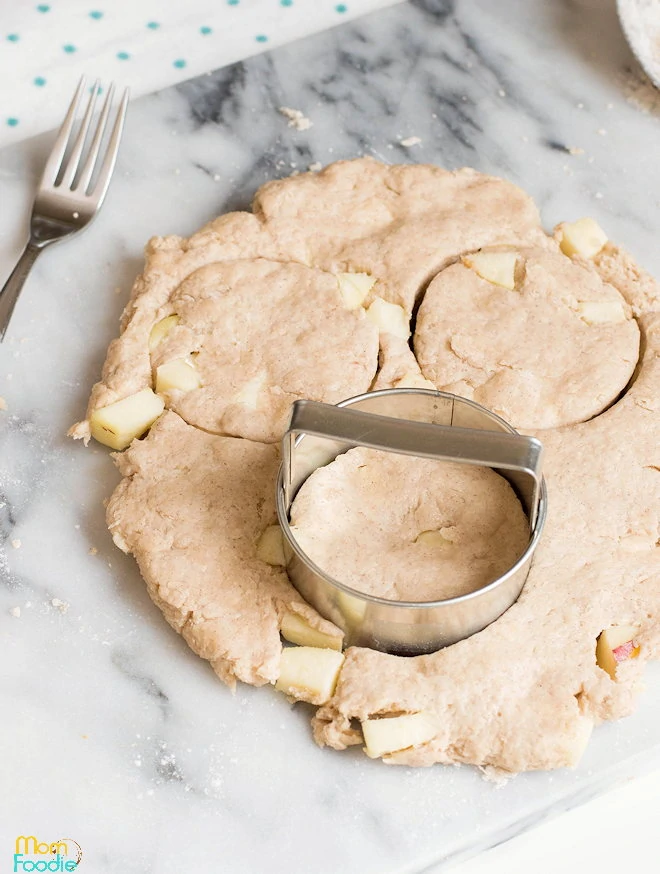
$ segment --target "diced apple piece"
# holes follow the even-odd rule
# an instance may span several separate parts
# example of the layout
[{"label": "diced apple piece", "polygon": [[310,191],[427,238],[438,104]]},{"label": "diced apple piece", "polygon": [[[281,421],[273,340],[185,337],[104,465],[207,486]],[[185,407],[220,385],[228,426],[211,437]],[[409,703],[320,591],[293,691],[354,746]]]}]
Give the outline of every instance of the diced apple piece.
[{"label": "diced apple piece", "polygon": [[434,719],[425,711],[393,717],[377,718],[363,720],[361,724],[366,746],[365,751],[369,757],[376,758],[405,749],[418,746],[431,740],[438,733],[438,727]]},{"label": "diced apple piece", "polygon": [[324,704],[332,697],[344,658],[343,654],[332,649],[305,646],[284,648],[280,659],[280,674],[274,688],[296,698],[317,705]]},{"label": "diced apple piece", "polygon": [[596,651],[596,659],[597,665],[608,673],[612,679],[616,679],[616,668],[619,663],[631,658],[636,658],[639,654],[640,648],[634,640],[635,636],[639,631],[639,627],[628,625],[612,626],[602,631],[597,640]]},{"label": "diced apple piece", "polygon": [[586,217],[571,223],[564,224],[561,229],[560,248],[567,256],[579,255],[585,258],[592,258],[599,252],[608,241],[608,237],[596,221],[591,218]]},{"label": "diced apple piece", "polygon": [[477,252],[473,254],[464,256],[462,260],[465,265],[473,270],[482,278],[492,283],[511,290],[515,289],[515,271],[518,253],[514,251],[508,252]]},{"label": "diced apple piece", "polygon": [[578,313],[583,320],[589,324],[597,324],[618,323],[626,321],[626,313],[622,301],[580,301],[577,307]]},{"label": "diced apple piece", "polygon": [[410,327],[408,317],[401,306],[386,301],[377,296],[366,311],[367,316],[375,323],[378,328],[380,333],[389,333],[407,340],[410,334]]},{"label": "diced apple piece", "polygon": [[284,550],[282,530],[278,524],[267,527],[258,541],[256,551],[257,557],[269,565],[285,567],[286,562]]},{"label": "diced apple piece", "polygon": [[159,366],[156,371],[156,392],[161,393],[171,390],[190,391],[200,387],[201,383],[195,364],[189,357],[170,360]]},{"label": "diced apple piece", "polygon": [[414,542],[419,543],[435,548],[445,548],[452,545],[452,541],[442,534],[440,530],[427,530],[421,532]]},{"label": "diced apple piece", "polygon": [[179,322],[179,317],[176,315],[171,315],[161,320],[154,325],[151,330],[148,342],[149,351],[152,352],[165,338],[169,333]]},{"label": "diced apple piece", "polygon": [[578,723],[575,727],[574,734],[570,737],[565,738],[562,743],[566,767],[576,767],[582,757],[591,737],[593,730],[593,721],[589,718],[585,716],[580,716]]},{"label": "diced apple piece", "polygon": [[148,387],[135,394],[94,411],[90,418],[91,434],[97,441],[114,449],[120,451],[126,448],[134,438],[142,436],[162,413],[164,408],[164,401]]},{"label": "diced apple piece", "polygon": [[266,373],[260,372],[247,382],[236,396],[236,403],[240,404],[255,411],[258,407],[258,403],[259,397],[263,390],[266,384]]},{"label": "diced apple piece", "polygon": [[366,273],[344,273],[337,276],[339,287],[345,306],[349,309],[356,309],[361,306],[375,282],[375,278]]},{"label": "diced apple piece", "polygon": [[292,612],[288,612],[283,615],[280,629],[282,636],[290,642],[302,646],[324,648],[341,651],[343,638],[341,634],[331,635],[314,628],[300,616]]}]

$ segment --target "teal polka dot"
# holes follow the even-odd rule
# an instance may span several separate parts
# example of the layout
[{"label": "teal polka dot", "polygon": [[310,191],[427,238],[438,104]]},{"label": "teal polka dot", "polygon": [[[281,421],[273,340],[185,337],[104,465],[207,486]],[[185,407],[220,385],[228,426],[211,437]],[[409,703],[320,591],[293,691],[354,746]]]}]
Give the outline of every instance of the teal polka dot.
[{"label": "teal polka dot", "polygon": [[228,5],[233,6],[235,6],[239,4],[240,0],[227,0]]},{"label": "teal polka dot", "polygon": [[67,44],[63,46],[63,51],[70,54],[75,52],[77,47],[71,44]]},{"label": "teal polka dot", "polygon": [[346,12],[348,8],[346,4],[340,3],[342,4],[337,4],[335,7],[336,12],[340,13],[344,13]]},{"label": "teal polka dot", "polygon": [[97,20],[101,20],[99,19],[103,18],[104,13],[102,11],[94,10],[95,11],[90,11],[89,16],[91,18]]},{"label": "teal polka dot", "polygon": [[6,124],[11,127],[16,127],[19,123],[19,119],[14,117],[10,117],[6,119]]},{"label": "teal polka dot", "polygon": [[19,41],[20,37],[18,34],[14,33],[7,35],[6,39],[11,42],[15,42],[14,43]]},{"label": "teal polka dot", "polygon": [[50,11],[50,6],[46,4],[40,4],[36,6],[37,11],[41,13],[46,13]]},{"label": "teal polka dot", "polygon": [[116,54],[117,59],[122,60],[126,60],[130,59],[130,55],[129,53],[124,51],[121,51]]},{"label": "teal polka dot", "polygon": [[173,66],[176,68],[181,69],[186,67],[186,63],[188,63],[183,59],[178,59],[174,61],[173,62]]},{"label": "teal polka dot", "polygon": [[289,7],[293,5],[293,0],[280,0],[280,2],[281,6],[285,7]]},{"label": "teal polka dot", "polygon": [[256,41],[260,43],[264,43],[267,42],[268,38],[266,35],[260,34],[255,37]]},{"label": "teal polka dot", "polygon": [[201,27],[200,28],[200,33],[203,35],[208,35],[212,33],[213,32],[211,27],[207,26],[203,26]]},{"label": "teal polka dot", "polygon": [[153,30],[157,30],[160,26],[159,22],[153,21],[149,21],[146,26],[150,29]]},{"label": "teal polka dot", "polygon": [[38,76],[33,79],[33,84],[38,87],[42,87],[46,85],[46,81],[47,81],[44,77]]}]

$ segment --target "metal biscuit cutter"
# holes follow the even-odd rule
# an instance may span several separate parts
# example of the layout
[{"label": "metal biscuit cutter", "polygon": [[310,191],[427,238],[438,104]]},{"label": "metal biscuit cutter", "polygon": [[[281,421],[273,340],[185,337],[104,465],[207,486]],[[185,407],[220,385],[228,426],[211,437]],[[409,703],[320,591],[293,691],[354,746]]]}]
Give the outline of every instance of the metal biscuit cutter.
[{"label": "metal biscuit cutter", "polygon": [[[303,400],[294,402],[289,427],[283,439],[283,459],[278,476],[276,497],[279,522],[283,532],[288,575],[299,592],[318,612],[344,630],[346,645],[357,645],[397,654],[414,655],[432,652],[472,635],[493,622],[516,601],[524,585],[545,522],[547,502],[546,486],[541,473],[542,445],[536,438],[522,436],[496,414],[469,400],[445,392],[404,388],[378,391],[358,396],[333,405]],[[290,507],[300,487],[314,470],[331,462],[338,455],[356,446],[439,460],[490,467],[507,479],[517,494],[529,519],[529,539],[526,549],[513,566],[500,577],[476,591],[448,599],[425,602],[396,601],[362,593],[329,576],[309,558],[297,542],[289,524]]]}]

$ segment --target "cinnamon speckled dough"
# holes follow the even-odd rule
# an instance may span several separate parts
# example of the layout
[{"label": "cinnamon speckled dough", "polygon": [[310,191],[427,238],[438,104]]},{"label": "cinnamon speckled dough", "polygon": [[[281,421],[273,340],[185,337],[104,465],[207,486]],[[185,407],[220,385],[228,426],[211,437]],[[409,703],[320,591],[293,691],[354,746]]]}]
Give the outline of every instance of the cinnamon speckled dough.
[{"label": "cinnamon speckled dough", "polygon": [[359,447],[340,455],[331,464],[316,470],[302,486],[291,507],[291,526],[298,543],[324,572],[359,591],[393,600],[428,601],[453,597],[481,588],[509,569],[523,553],[529,540],[528,522],[521,504],[507,481],[488,468],[449,463],[400,455]]},{"label": "cinnamon speckled dough", "polygon": [[[418,314],[413,347],[423,375],[439,388],[477,401],[521,429],[550,428],[586,420],[600,412],[615,399],[628,382],[638,361],[639,331],[628,304],[614,287],[602,281],[594,270],[549,249],[515,249],[520,253],[516,271],[522,274],[514,291],[491,283],[460,261],[441,272],[429,286]],[[619,304],[620,321],[593,324],[580,314],[580,303],[605,303]]]},{"label": "cinnamon speckled dough", "polygon": [[300,397],[333,403],[368,390],[375,374],[378,354],[378,330],[362,309],[349,310],[344,307],[335,276],[299,265],[260,260],[217,263],[198,269],[175,289],[157,318],[176,312],[180,321],[152,353],[152,367],[193,353],[202,386],[189,392],[170,391],[167,405],[181,415],[188,423],[213,432],[271,442],[280,438],[285,429],[292,402]]},{"label": "cinnamon speckled dough", "polygon": [[[642,319],[647,348],[637,380],[621,401],[592,421],[543,433],[550,515],[521,598],[502,617],[479,634],[432,655],[405,659],[360,648],[349,648],[334,698],[317,712],[314,724],[316,741],[340,749],[363,740],[351,721],[374,715],[426,710],[438,716],[439,734],[429,743],[385,757],[390,764],[427,765],[437,762],[466,762],[511,771],[554,768],[575,764],[584,749],[592,724],[630,714],[639,691],[645,662],[660,655],[660,337],[660,313]],[[616,623],[639,626],[640,658],[620,663],[616,682],[595,664],[595,641],[601,630]]]},{"label": "cinnamon speckled dough", "polygon": [[[621,400],[592,420],[543,432],[546,475],[550,494],[548,523],[522,597],[503,617],[479,634],[435,654],[405,659],[358,648],[349,649],[335,694],[314,718],[315,740],[338,749],[363,741],[357,721],[368,716],[427,710],[437,716],[438,733],[429,743],[385,757],[388,762],[416,765],[460,761],[511,772],[575,764],[595,723],[626,715],[633,707],[646,661],[660,656],[660,313],[659,286],[612,242],[590,261],[574,257],[573,263],[610,283],[622,294],[643,326],[645,352],[637,379]],[[410,309],[427,281],[463,254],[485,246],[535,247],[556,253],[556,244],[543,235],[532,200],[509,183],[468,170],[451,173],[430,167],[386,167],[368,159],[332,165],[315,177],[304,175],[264,186],[255,198],[254,213],[234,213],[216,220],[189,239],[156,237],[147,248],[147,263],[122,318],[120,337],[111,344],[101,382],[94,387],[87,413],[141,389],[151,378],[151,362],[145,350],[149,331],[179,287],[198,269],[230,261],[266,259],[337,271],[368,271],[378,278],[373,292]],[[276,678],[281,644],[277,633],[284,610],[294,610],[325,632],[332,628],[303,603],[282,572],[257,561],[253,548],[261,530],[275,520],[272,488],[278,451],[271,445],[206,434],[167,411],[146,437],[117,459],[124,478],[111,500],[107,518],[119,546],[134,553],[151,594],[169,621],[228,683],[238,678],[256,685]],[[613,624],[636,624],[641,657],[619,664],[615,682],[595,664],[595,639],[603,628]],[[380,335],[381,368],[372,387],[427,383],[405,341]],[[88,420],[73,428],[73,436],[89,438]]]},{"label": "cinnamon speckled dough", "polygon": [[[256,194],[252,213],[238,212],[219,217],[188,239],[173,236],[152,238],[147,247],[145,268],[135,283],[121,321],[120,336],[110,344],[101,379],[92,390],[85,419],[72,428],[69,435],[89,441],[89,419],[93,411],[141,390],[152,381],[151,364],[146,349],[148,334],[177,288],[198,269],[235,260],[267,259],[289,263],[293,262],[332,272],[368,272],[377,279],[371,293],[401,305],[410,313],[417,297],[433,275],[460,254],[484,246],[510,243],[551,245],[541,228],[538,212],[530,197],[510,182],[466,168],[451,172],[429,165],[389,166],[368,158],[333,163],[319,173],[309,173],[265,184]],[[246,436],[266,439],[254,431]],[[245,291],[255,300],[256,289]]]},{"label": "cinnamon speckled dough", "polygon": [[165,412],[143,441],[135,441],[125,453],[114,456],[123,477],[107,507],[107,523],[117,546],[135,557],[150,594],[170,624],[179,631],[197,654],[208,660],[220,677],[232,686],[236,679],[257,685],[275,681],[279,672],[281,618],[288,610],[298,614],[313,627],[336,636],[340,632],[305,603],[292,586],[283,570],[266,564],[256,557],[256,545],[264,529],[276,521],[273,485],[280,461],[277,446],[208,434],[189,426],[173,412]]}]

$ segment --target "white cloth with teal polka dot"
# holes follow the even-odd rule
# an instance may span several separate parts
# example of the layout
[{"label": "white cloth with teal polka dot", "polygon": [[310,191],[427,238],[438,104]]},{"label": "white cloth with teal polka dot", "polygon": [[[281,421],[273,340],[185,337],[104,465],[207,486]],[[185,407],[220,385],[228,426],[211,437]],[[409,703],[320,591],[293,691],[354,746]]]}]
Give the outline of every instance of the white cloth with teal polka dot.
[{"label": "white cloth with teal polka dot", "polygon": [[42,3],[0,1],[0,147],[58,126],[81,74],[131,88],[133,98],[226,65],[394,3],[399,0],[187,0],[178,3],[147,0],[52,0]]}]

